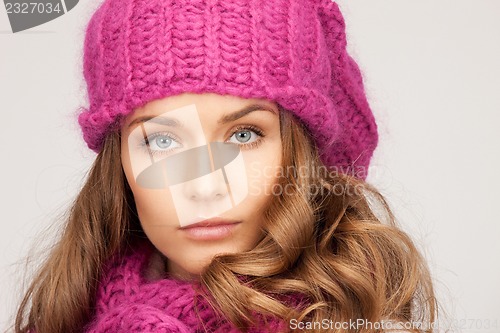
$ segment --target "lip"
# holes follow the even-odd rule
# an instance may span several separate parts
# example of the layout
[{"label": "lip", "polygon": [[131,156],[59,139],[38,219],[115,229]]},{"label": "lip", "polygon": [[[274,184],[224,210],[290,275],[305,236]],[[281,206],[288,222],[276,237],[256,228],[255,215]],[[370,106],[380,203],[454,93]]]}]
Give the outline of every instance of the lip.
[{"label": "lip", "polygon": [[241,221],[230,220],[219,218],[212,218],[210,219],[206,219],[196,223],[188,225],[184,227],[178,228],[189,238],[195,240],[217,240],[225,238],[231,235],[233,231]]}]

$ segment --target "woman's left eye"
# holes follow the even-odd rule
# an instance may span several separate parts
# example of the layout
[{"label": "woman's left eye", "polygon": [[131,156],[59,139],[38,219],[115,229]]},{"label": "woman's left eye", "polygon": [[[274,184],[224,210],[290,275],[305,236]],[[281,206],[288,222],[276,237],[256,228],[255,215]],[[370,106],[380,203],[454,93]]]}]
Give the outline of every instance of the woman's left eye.
[{"label": "woman's left eye", "polygon": [[254,142],[259,139],[259,137],[263,135],[262,134],[258,132],[260,131],[249,129],[239,129],[241,130],[236,130],[231,136],[228,141],[229,142],[241,145],[245,145],[250,144]]}]

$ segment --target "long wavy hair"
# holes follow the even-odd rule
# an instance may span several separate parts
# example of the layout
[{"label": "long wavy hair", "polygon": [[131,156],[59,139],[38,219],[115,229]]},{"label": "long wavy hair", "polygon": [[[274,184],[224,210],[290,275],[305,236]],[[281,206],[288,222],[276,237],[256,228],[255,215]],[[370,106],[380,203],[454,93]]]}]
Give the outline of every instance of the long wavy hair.
[{"label": "long wavy hair", "polygon": [[[332,323],[348,323],[358,319],[374,324],[387,320],[406,323],[420,323],[420,327],[412,326],[418,332],[431,332],[437,315],[437,307],[430,275],[425,261],[408,235],[398,228],[391,210],[381,194],[366,182],[322,164],[308,131],[288,112],[280,110],[283,171],[275,186],[276,191],[265,212],[266,221],[263,239],[252,250],[242,253],[216,256],[200,278],[209,299],[224,316],[244,331],[254,324],[255,313],[276,316],[295,325],[297,331],[324,332],[352,332],[352,328]],[[136,236],[144,236],[138,218],[132,194],[125,178],[120,160],[120,135],[112,132],[107,138],[103,149],[98,155],[83,186],[72,207],[62,235],[35,276],[21,301],[14,324],[15,333],[26,333],[33,327],[37,333],[57,333],[80,332],[91,317],[94,299],[102,265]],[[356,327],[356,332],[380,332],[376,325]],[[290,304],[288,296],[300,295],[300,304]],[[305,323],[326,323],[331,323],[328,327],[318,325],[305,327]]]}]

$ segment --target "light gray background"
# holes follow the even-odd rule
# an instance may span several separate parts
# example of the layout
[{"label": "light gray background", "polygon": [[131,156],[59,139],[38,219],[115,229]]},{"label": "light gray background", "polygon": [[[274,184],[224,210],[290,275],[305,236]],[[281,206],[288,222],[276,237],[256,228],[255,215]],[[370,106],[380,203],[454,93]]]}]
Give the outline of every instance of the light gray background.
[{"label": "light gray background", "polygon": [[[363,69],[367,92],[380,127],[380,144],[375,154],[369,179],[388,199],[405,230],[412,234],[427,258],[433,274],[438,295],[449,321],[466,320],[465,326],[459,323],[451,330],[455,332],[500,332],[500,220],[498,212],[500,197],[499,153],[500,133],[500,64],[500,0],[428,0],[343,0],[339,2],[346,18],[350,50]],[[2,214],[0,240],[0,330],[6,328],[20,296],[24,267],[21,260],[34,242],[50,243],[50,236],[36,236],[64,212],[75,195],[94,156],[83,143],[75,119],[77,107],[85,104],[85,88],[80,69],[84,26],[98,2],[82,1],[69,13],[53,21],[25,32],[11,34],[4,7],[0,7],[0,66],[1,172],[0,201]],[[498,321],[498,328],[480,329],[486,319]],[[58,234],[55,228],[49,235]]]}]

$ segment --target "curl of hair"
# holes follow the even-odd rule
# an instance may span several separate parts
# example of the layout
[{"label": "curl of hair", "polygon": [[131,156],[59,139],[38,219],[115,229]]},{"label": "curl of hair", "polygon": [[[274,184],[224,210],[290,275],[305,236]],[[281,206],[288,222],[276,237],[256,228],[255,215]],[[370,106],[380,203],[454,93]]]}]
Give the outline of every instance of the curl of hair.
[{"label": "curl of hair", "polygon": [[21,301],[14,324],[15,333],[30,332],[34,329],[37,333],[81,332],[91,315],[99,274],[104,262],[114,253],[123,249],[128,238],[127,234],[133,235],[133,230],[141,229],[136,224],[134,229],[134,214],[135,208],[130,190],[123,174],[120,158],[120,136],[116,133],[111,133],[107,139],[102,151],[98,155],[81,190],[73,203],[59,241],[53,246],[33,279]]},{"label": "curl of hair", "polygon": [[[246,253],[216,256],[201,278],[215,303],[230,320],[240,327],[247,328],[253,324],[253,313],[264,313],[280,317],[289,322],[293,319],[299,322],[322,323],[325,319],[329,322],[346,323],[358,319],[373,323],[390,320],[405,323],[420,323],[419,332],[431,332],[437,315],[437,307],[431,278],[425,261],[408,235],[398,228],[394,216],[384,198],[374,187],[363,181],[322,164],[307,130],[286,111],[281,111],[281,123],[283,154],[282,172],[276,185],[277,190],[266,211],[265,237],[254,249]],[[284,295],[300,295],[303,299],[301,306],[287,306]],[[357,332],[376,332],[373,327],[366,325]],[[325,327],[320,327],[310,332],[325,332]],[[246,276],[243,284],[237,276]]]},{"label": "curl of hair", "polygon": [[[254,249],[243,253],[216,256],[201,276],[204,295],[220,313],[244,331],[253,325],[257,314],[276,316],[286,321],[294,320],[346,322],[360,318],[374,323],[386,319],[408,322],[434,323],[437,310],[431,279],[426,264],[408,235],[399,229],[386,201],[377,190],[362,180],[327,168],[321,162],[307,130],[285,110],[281,110],[280,121],[283,152],[282,157],[284,173],[276,180],[275,189],[286,189],[285,195],[275,195],[265,211],[266,224],[263,238]],[[20,304],[14,325],[15,333],[26,333],[33,329],[38,333],[81,332],[92,316],[94,298],[103,263],[118,251],[123,251],[133,237],[145,237],[139,223],[131,191],[124,176],[120,158],[120,135],[112,132],[106,139],[103,150],[99,153],[84,185],[71,208],[64,230],[30,285]],[[376,203],[385,217],[383,221],[373,209]],[[368,327],[358,330],[362,333],[376,331]],[[300,304],[289,304],[299,296]],[[318,328],[310,332],[326,332]],[[419,331],[432,332],[431,328]]]}]

